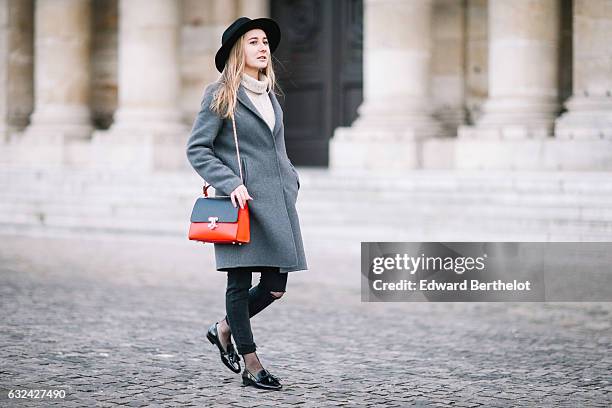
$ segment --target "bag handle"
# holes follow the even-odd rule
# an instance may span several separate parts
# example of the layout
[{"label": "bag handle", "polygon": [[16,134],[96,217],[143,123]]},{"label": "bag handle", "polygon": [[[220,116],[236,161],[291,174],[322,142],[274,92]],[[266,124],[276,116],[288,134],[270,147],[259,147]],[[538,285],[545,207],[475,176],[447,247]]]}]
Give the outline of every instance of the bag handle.
[{"label": "bag handle", "polygon": [[[239,151],[238,140],[235,121],[234,115],[233,113],[231,114],[233,129],[233,133],[235,142],[237,159],[239,168],[240,176],[240,178],[243,184],[244,184],[243,174]],[[203,193],[205,197],[208,197],[208,193],[207,191],[210,186],[211,186],[208,182],[207,184],[203,186]]]}]

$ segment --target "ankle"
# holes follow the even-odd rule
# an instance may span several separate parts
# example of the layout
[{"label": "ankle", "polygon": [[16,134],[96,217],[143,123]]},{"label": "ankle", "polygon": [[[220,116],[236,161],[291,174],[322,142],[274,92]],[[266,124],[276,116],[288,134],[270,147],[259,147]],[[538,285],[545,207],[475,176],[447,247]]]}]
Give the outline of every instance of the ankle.
[{"label": "ankle", "polygon": [[226,320],[224,319],[220,321],[219,320],[217,328],[221,335],[222,334],[226,335],[227,334],[231,331],[229,326]]},{"label": "ankle", "polygon": [[253,353],[248,353],[243,355],[244,360],[247,370],[251,372],[253,374],[255,374],[262,369],[263,369],[263,367],[260,361],[255,352],[251,352]]}]

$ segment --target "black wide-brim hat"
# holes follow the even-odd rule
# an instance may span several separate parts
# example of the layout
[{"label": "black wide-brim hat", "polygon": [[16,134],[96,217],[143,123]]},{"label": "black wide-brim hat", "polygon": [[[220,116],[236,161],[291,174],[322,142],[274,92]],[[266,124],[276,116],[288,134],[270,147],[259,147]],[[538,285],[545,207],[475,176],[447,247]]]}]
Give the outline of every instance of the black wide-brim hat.
[{"label": "black wide-brim hat", "polygon": [[263,18],[251,19],[247,17],[240,17],[229,26],[224,32],[222,36],[222,44],[215,56],[215,64],[218,71],[222,73],[231,50],[236,41],[244,34],[250,30],[259,28],[263,30],[266,34],[268,41],[270,52],[273,53],[279,44],[281,36],[280,28],[274,20],[267,18]]}]

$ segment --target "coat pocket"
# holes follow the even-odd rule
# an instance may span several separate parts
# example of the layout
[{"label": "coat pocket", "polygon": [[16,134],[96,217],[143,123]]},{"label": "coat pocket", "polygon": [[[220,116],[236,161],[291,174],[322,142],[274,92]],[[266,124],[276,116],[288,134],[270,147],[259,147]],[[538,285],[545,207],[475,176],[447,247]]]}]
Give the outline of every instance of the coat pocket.
[{"label": "coat pocket", "polygon": [[291,167],[291,168],[294,174],[295,174],[297,185],[298,191],[300,188],[300,181],[299,176],[296,170],[292,164]]},{"label": "coat pocket", "polygon": [[248,173],[246,161],[245,159],[241,158],[242,167],[243,177],[243,183],[246,187],[247,185],[248,177]]}]

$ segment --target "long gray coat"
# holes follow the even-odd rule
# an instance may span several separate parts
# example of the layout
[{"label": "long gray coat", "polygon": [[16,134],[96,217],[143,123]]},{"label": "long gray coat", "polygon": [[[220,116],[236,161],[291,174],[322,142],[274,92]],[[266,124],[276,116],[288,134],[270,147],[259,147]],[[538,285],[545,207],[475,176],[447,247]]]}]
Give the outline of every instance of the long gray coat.
[{"label": "long gray coat", "polygon": [[[248,201],[250,216],[250,242],[242,245],[224,244],[215,244],[216,270],[223,271],[230,267],[247,266],[278,266],[282,273],[308,269],[303,246],[298,215],[295,206],[300,185],[299,176],[287,155],[284,138],[283,111],[273,92],[269,93],[275,115],[275,125],[273,133],[257,109],[250,100],[241,84],[238,91],[235,118],[245,186],[253,199]],[[231,119],[223,119],[210,109],[213,94],[221,84],[215,81],[207,86],[202,99],[201,108],[194,122],[187,145],[187,158],[197,173],[215,188],[219,195],[228,195],[242,183],[238,166]]]}]

